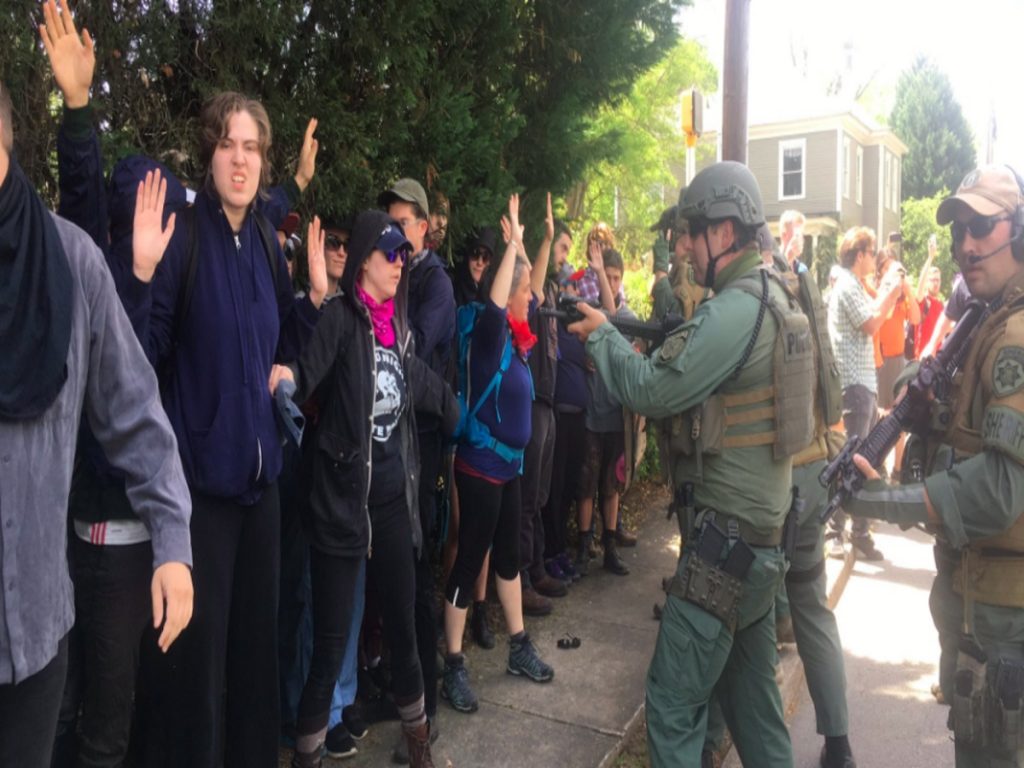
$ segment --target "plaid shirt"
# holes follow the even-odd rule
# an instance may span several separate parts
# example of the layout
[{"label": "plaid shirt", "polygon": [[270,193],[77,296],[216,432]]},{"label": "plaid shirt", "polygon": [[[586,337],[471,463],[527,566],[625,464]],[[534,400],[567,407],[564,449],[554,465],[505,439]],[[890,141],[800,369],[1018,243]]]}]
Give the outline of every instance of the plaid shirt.
[{"label": "plaid shirt", "polygon": [[877,393],[877,382],[872,335],[863,333],[860,327],[874,316],[870,298],[865,288],[849,269],[842,268],[828,302],[828,326],[840,374],[842,389],[858,384],[864,386],[873,393]]},{"label": "plaid shirt", "polygon": [[[588,303],[595,303],[600,301],[600,284],[598,276],[594,269],[588,266],[581,277],[576,284],[581,298]],[[624,290],[620,285],[619,294],[620,300],[625,300]]]}]

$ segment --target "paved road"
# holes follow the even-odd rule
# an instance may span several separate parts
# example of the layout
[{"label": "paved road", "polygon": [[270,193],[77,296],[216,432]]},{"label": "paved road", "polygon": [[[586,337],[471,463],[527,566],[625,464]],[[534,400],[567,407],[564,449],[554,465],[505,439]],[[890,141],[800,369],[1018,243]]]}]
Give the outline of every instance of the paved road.
[{"label": "paved road", "polygon": [[[953,748],[945,724],[947,709],[935,703],[929,688],[937,678],[938,642],[928,608],[928,593],[934,571],[930,537],[918,531],[901,532],[897,527],[880,524],[876,533],[877,544],[887,557],[881,564],[857,562],[836,611],[844,645],[851,724],[851,740],[859,768],[898,766],[902,768],[940,768],[953,765]],[[794,746],[795,768],[816,768],[823,739],[815,733],[814,710],[804,686],[790,725]]]}]

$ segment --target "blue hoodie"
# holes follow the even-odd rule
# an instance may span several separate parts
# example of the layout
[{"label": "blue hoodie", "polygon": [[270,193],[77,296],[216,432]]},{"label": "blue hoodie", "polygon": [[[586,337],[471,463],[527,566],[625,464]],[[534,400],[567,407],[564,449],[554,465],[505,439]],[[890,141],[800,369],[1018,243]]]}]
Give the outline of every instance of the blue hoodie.
[{"label": "blue hoodie", "polygon": [[[178,226],[151,283],[147,284],[130,275],[123,299],[148,355],[160,377],[163,402],[178,440],[184,467],[191,489],[250,505],[258,499],[263,488],[275,481],[283,463],[268,381],[272,363],[294,360],[320,316],[308,298],[294,299],[281,249],[276,249],[277,281],[271,276],[252,212],[246,216],[236,237],[217,199],[200,191],[194,204],[198,237],[197,271],[187,317],[177,322],[175,315],[187,263],[188,227]],[[171,338],[180,323],[180,339]]]}]

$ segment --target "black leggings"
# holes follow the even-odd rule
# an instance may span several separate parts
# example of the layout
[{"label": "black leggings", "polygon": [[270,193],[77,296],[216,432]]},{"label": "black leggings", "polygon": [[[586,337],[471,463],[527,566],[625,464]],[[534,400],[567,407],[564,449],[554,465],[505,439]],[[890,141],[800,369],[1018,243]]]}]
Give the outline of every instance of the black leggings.
[{"label": "black leggings", "polygon": [[507,581],[514,580],[519,573],[519,550],[521,503],[521,488],[519,475],[503,484],[495,484],[481,478],[456,470],[455,477],[460,505],[459,543],[457,556],[446,589],[446,599],[458,608],[467,608],[473,597],[474,585],[488,550],[492,548],[491,563],[499,577]]},{"label": "black leggings", "polygon": [[[409,515],[405,497],[401,496],[393,502],[371,510],[373,555],[367,560],[368,579],[376,588],[383,617],[384,636],[391,653],[393,692],[399,705],[413,702],[423,695],[424,689],[415,636],[414,621],[415,588],[414,555]],[[311,551],[314,642],[309,675],[303,690],[298,709],[297,728],[299,735],[314,734],[326,728],[334,686],[341,668],[354,602],[356,577],[362,558],[333,556],[320,551],[314,546]]]}]

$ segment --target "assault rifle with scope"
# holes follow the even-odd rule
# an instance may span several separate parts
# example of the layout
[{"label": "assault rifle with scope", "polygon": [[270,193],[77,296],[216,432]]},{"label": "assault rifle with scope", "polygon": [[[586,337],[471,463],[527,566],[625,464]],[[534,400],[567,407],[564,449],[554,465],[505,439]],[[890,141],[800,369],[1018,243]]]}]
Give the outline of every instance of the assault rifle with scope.
[{"label": "assault rifle with scope", "polygon": [[819,473],[819,482],[828,489],[836,481],[835,490],[827,506],[819,515],[820,523],[826,523],[844,502],[864,486],[865,477],[853,462],[854,453],[859,453],[874,467],[878,467],[896,444],[902,431],[921,432],[930,428],[931,400],[933,396],[942,399],[949,390],[953,378],[963,365],[970,347],[970,342],[986,312],[981,304],[973,301],[945,341],[937,355],[923,360],[916,375],[907,386],[905,394],[886,416],[862,439],[856,435],[850,435],[840,453]]},{"label": "assault rifle with scope", "polygon": [[[668,315],[662,322],[645,322],[633,319],[609,317],[608,321],[625,336],[648,340],[656,346],[661,344],[667,335],[683,324],[683,318],[677,315]],[[567,294],[560,294],[555,308],[542,307],[538,310],[541,316],[554,318],[566,325],[582,320],[584,316],[577,306],[581,303],[586,303],[594,308],[601,309],[596,303],[589,303],[579,297]]]}]

